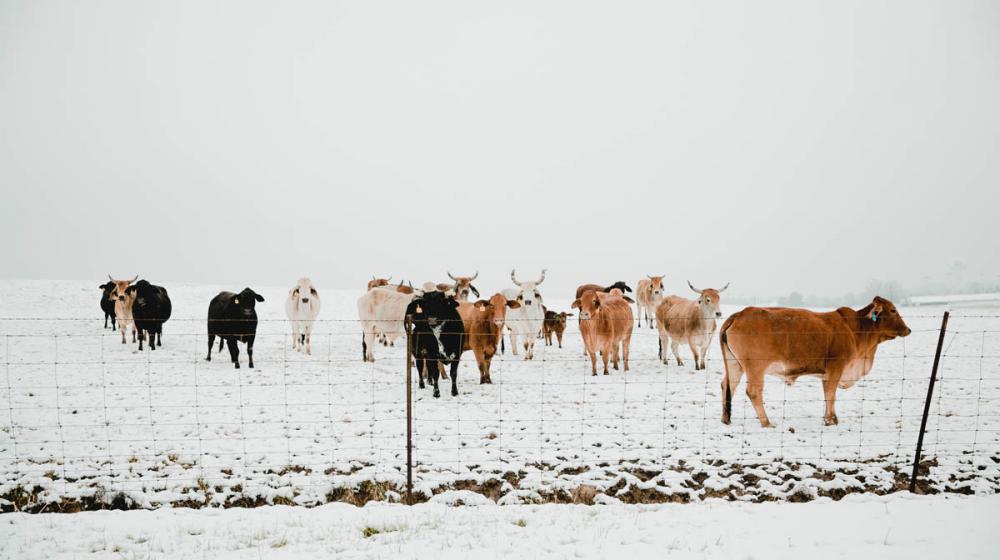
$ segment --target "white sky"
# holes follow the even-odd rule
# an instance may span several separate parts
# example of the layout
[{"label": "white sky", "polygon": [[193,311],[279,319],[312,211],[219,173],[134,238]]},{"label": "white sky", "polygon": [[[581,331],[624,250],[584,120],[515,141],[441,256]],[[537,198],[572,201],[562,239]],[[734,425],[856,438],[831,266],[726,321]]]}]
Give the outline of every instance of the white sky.
[{"label": "white sky", "polygon": [[96,278],[140,274],[157,283],[288,284],[307,274],[321,287],[360,287],[372,273],[422,281],[480,269],[484,291],[506,287],[512,266],[528,277],[549,268],[549,289],[569,293],[577,284],[667,274],[668,291],[681,290],[685,279],[706,287],[730,281],[736,294],[835,293],[858,289],[873,277],[908,282],[940,274],[956,259],[987,280],[1000,277],[1000,194],[1000,3],[994,1],[804,2],[408,2],[61,2],[0,0],[0,278]]}]

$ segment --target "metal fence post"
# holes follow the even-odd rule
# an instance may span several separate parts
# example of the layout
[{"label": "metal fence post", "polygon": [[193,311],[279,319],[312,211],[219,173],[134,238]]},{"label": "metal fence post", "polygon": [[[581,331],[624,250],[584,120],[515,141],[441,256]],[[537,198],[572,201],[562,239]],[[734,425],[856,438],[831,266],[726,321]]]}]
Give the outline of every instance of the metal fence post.
[{"label": "metal fence post", "polygon": [[406,429],[407,433],[406,462],[407,479],[406,488],[406,502],[409,506],[413,504],[412,495],[412,360],[413,351],[412,338],[412,316],[406,315],[405,320],[406,342],[407,346],[406,359],[406,404],[407,416]]},{"label": "metal fence post", "polygon": [[949,317],[949,311],[945,311],[943,315],[937,346],[928,387],[922,419],[918,438],[909,487],[910,493],[915,492],[924,436],[930,408],[940,360],[941,354]]}]

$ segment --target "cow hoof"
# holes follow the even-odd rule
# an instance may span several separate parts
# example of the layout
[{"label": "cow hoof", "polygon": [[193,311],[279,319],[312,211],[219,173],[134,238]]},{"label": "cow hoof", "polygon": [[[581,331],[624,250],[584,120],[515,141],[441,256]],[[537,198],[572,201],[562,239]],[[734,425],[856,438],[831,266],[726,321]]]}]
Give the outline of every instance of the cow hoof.
[{"label": "cow hoof", "polygon": [[774,428],[775,426],[768,421],[769,422],[761,422],[761,427],[764,428]]},{"label": "cow hoof", "polygon": [[721,422],[726,425],[731,425],[731,420],[728,416],[724,416],[721,418]]},{"label": "cow hoof", "polygon": [[240,369],[240,365],[237,363],[234,364],[234,369]]},{"label": "cow hoof", "polygon": [[451,392],[451,394],[453,397],[457,397],[458,396],[458,392],[457,389],[453,389]]},{"label": "cow hoof", "polygon": [[435,389],[433,392],[433,396],[434,398],[438,398],[440,397],[440,393],[438,389]]},{"label": "cow hoof", "polygon": [[837,425],[839,423],[837,417],[834,417],[830,418],[825,418],[824,421],[824,425],[829,426]]}]

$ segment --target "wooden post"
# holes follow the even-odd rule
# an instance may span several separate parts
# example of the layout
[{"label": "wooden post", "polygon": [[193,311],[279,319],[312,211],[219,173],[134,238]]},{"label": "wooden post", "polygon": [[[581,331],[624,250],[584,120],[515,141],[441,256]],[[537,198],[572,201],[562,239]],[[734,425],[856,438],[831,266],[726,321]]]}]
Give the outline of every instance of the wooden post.
[{"label": "wooden post", "polygon": [[408,314],[405,318],[405,325],[407,349],[406,356],[406,405],[407,417],[406,428],[407,432],[406,455],[406,469],[407,473],[406,496],[406,502],[409,506],[413,504],[412,493],[412,421],[413,417],[412,412],[412,360],[413,353],[412,336],[412,317]]},{"label": "wooden post", "polygon": [[909,492],[915,492],[924,436],[937,375],[941,354],[949,317],[949,312],[945,311],[943,315],[938,341],[927,392],[921,424],[913,465],[912,473],[910,479]]}]

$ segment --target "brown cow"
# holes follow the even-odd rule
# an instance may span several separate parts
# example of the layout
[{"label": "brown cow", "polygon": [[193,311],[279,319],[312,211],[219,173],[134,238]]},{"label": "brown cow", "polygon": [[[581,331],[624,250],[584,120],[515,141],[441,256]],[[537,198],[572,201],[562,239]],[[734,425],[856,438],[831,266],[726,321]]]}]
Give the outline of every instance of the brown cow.
[{"label": "brown cow", "polygon": [[135,291],[128,291],[127,288],[138,279],[137,275],[129,280],[114,280],[109,273],[109,279],[113,286],[110,291],[109,297],[114,303],[115,315],[122,338],[122,344],[126,344],[126,332],[131,324],[132,338],[134,344],[137,340],[137,330],[132,317],[132,305],[135,299]]},{"label": "brown cow", "polygon": [[726,372],[721,384],[723,401],[722,422],[729,425],[731,416],[732,394],[738,386],[743,373],[747,375],[747,395],[752,403],[762,427],[772,427],[764,408],[762,394],[765,373],[781,377],[789,384],[805,375],[822,377],[825,403],[824,425],[836,425],[838,420],[835,410],[836,388],[849,388],[871,371],[878,344],[895,338],[908,336],[911,331],[891,301],[877,296],[868,306],[856,311],[845,306],[834,311],[820,313],[802,309],[749,307],[730,316],[720,329],[720,343]]},{"label": "brown cow", "polygon": [[573,316],[573,313],[561,312],[557,313],[550,310],[546,310],[543,326],[543,335],[545,340],[546,346],[551,346],[553,333],[557,337],[559,348],[562,348],[562,339],[566,326],[567,317]]},{"label": "brown cow", "polygon": [[637,285],[636,291],[637,319],[641,328],[642,311],[645,311],[647,324],[650,329],[654,328],[654,320],[656,309],[663,298],[663,275],[659,276],[648,276],[640,280]]},{"label": "brown cow", "polygon": [[659,355],[664,364],[668,363],[667,347],[668,339],[678,366],[684,365],[679,355],[678,346],[683,341],[687,342],[693,354],[696,370],[706,369],[705,360],[711,340],[716,328],[716,319],[721,317],[720,304],[720,294],[728,288],[728,283],[720,290],[710,289],[698,290],[688,282],[690,288],[700,295],[696,302],[679,296],[672,295],[663,300],[656,309],[656,323],[659,333]]},{"label": "brown cow", "polygon": [[414,289],[411,283],[407,281],[405,286],[402,279],[396,288],[396,292],[404,294],[414,294]]},{"label": "brown cow", "polygon": [[368,281],[367,286],[367,290],[371,290],[376,287],[387,286],[391,280],[391,276],[387,278],[376,278],[373,274],[372,280]]},{"label": "brown cow", "polygon": [[458,311],[464,323],[463,352],[470,350],[474,353],[479,369],[481,383],[492,383],[490,376],[491,361],[497,350],[505,322],[507,308],[520,308],[520,303],[506,299],[502,294],[496,293],[488,300],[480,300],[474,303],[464,302],[459,303]]},{"label": "brown cow", "polygon": [[624,373],[629,370],[628,362],[630,341],[633,327],[633,318],[630,303],[635,303],[618,289],[614,289],[609,292],[608,297],[600,298],[595,290],[587,290],[573,302],[572,308],[580,308],[580,328],[585,350],[590,356],[592,364],[592,375],[596,375],[596,353],[600,351],[604,367],[604,374],[608,375],[608,361],[611,356],[614,369],[618,369],[619,347],[620,344]]},{"label": "brown cow", "polygon": [[605,287],[595,284],[585,284],[578,287],[576,291],[575,299],[580,299],[583,293],[588,290],[592,290],[599,293],[608,293],[614,289],[618,289],[624,292],[632,292],[632,289],[622,281],[618,281],[613,284]]}]

